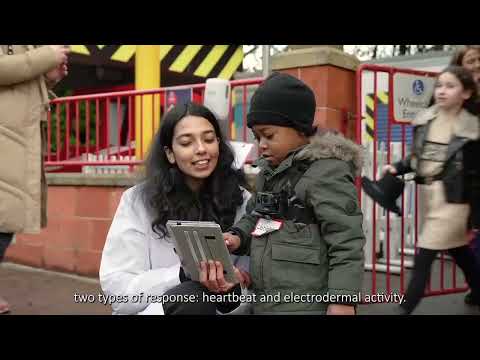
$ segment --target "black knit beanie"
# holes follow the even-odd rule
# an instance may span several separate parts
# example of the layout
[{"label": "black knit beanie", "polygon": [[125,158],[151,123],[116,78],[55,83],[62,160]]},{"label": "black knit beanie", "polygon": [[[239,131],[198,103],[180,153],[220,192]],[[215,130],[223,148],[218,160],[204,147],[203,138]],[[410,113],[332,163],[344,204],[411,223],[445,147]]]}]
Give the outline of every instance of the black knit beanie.
[{"label": "black knit beanie", "polygon": [[294,128],[308,136],[312,135],[317,131],[313,126],[314,117],[316,106],[315,96],[313,92],[308,86],[298,79],[290,75],[282,73],[273,73],[259,87],[252,96],[250,109],[247,118],[247,124],[250,129],[255,125],[274,125]]}]

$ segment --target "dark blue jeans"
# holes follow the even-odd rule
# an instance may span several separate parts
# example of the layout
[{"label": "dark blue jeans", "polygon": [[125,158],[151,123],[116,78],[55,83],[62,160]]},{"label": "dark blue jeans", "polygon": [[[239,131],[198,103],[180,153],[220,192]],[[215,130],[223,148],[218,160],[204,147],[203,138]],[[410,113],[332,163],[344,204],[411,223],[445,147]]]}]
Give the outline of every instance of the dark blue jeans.
[{"label": "dark blue jeans", "polygon": [[3,260],[6,250],[10,244],[13,238],[14,233],[1,233],[0,231],[0,262]]}]

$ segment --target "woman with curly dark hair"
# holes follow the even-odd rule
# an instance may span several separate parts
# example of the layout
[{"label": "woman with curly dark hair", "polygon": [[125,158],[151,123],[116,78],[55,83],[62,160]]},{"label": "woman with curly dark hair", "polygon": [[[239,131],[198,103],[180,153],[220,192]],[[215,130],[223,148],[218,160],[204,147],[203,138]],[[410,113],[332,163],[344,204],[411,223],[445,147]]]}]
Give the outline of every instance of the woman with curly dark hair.
[{"label": "woman with curly dark hair", "polygon": [[[200,221],[215,221],[225,230],[243,215],[250,194],[246,189],[245,173],[234,168],[234,153],[223,137],[217,120],[211,111],[199,104],[189,103],[175,106],[163,117],[160,129],[155,136],[146,163],[146,176],[142,183],[127,190],[123,195],[109,231],[103,252],[100,270],[100,279],[102,288],[112,306],[113,314],[215,314],[218,310],[223,313],[232,311],[239,303],[207,303],[203,302],[161,303],[150,300],[165,295],[182,295],[209,292],[198,282],[192,281],[185,275],[166,229],[166,221],[171,220]],[[248,258],[234,258],[235,265],[243,270],[239,271],[241,282],[248,286]],[[238,286],[230,291],[240,291]]]}]

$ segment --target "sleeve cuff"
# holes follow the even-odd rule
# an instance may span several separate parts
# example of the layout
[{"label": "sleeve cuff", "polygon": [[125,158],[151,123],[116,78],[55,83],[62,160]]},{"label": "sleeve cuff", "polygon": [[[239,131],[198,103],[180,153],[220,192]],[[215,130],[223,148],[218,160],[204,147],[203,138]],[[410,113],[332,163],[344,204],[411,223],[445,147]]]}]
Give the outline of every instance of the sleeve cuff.
[{"label": "sleeve cuff", "polygon": [[245,233],[240,229],[238,228],[232,228],[227,231],[235,235],[239,236],[240,240],[240,245],[238,249],[232,252],[233,255],[237,255],[242,256],[247,254],[248,252],[246,237]]}]

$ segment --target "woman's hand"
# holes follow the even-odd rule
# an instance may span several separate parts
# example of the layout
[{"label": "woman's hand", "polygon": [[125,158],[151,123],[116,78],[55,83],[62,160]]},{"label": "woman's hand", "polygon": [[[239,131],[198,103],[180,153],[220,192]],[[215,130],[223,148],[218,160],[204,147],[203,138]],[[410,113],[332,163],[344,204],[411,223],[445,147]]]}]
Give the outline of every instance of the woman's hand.
[{"label": "woman's hand", "polygon": [[59,65],[63,64],[67,62],[67,56],[70,52],[70,48],[64,45],[49,45],[51,49],[55,52],[57,63]]},{"label": "woman's hand", "polygon": [[[200,264],[200,269],[199,282],[204,286],[210,291],[214,293],[224,293],[229,291],[237,284],[233,283],[227,282],[224,277],[224,273],[223,266],[220,261],[215,261],[210,260],[207,264],[204,260]],[[238,268],[234,267],[235,275],[243,287],[245,283],[245,280]]]},{"label": "woman's hand", "polygon": [[57,83],[67,75],[68,75],[68,68],[67,63],[62,63],[62,64],[51,70],[45,74],[47,80],[54,84],[56,84]]},{"label": "woman's hand", "polygon": [[243,287],[249,289],[252,283],[252,281],[249,272],[239,269],[239,271],[243,279],[240,282],[242,286]]}]

